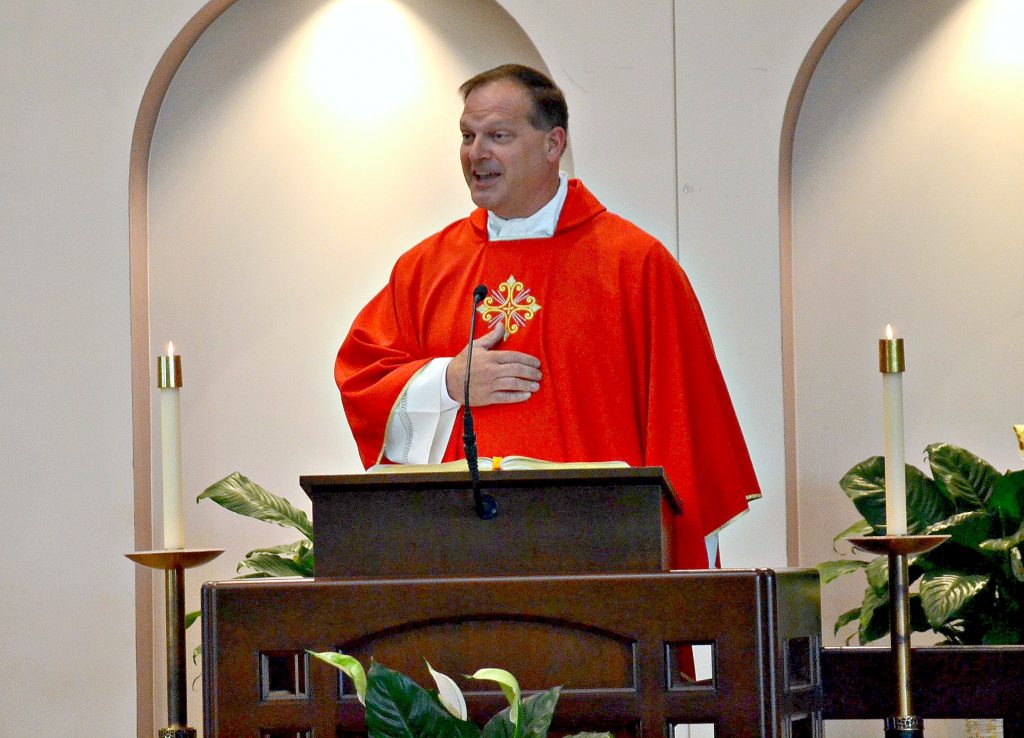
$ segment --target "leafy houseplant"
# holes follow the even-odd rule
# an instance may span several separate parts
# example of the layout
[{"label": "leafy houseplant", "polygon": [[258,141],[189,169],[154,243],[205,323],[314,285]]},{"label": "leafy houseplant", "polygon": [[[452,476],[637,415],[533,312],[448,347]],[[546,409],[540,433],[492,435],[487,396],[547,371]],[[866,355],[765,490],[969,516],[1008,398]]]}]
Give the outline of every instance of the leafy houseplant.
[{"label": "leafy houseplant", "polygon": [[[296,508],[285,498],[275,495],[238,472],[235,472],[209,486],[197,498],[197,503],[204,499],[209,499],[228,510],[244,516],[294,529],[304,536],[293,543],[249,550],[237,565],[236,571],[241,572],[237,578],[285,577],[289,576],[312,577],[314,565],[313,538],[312,524],[305,512]],[[185,620],[186,628],[191,626],[200,617],[200,610],[187,613]],[[197,646],[193,654],[193,661],[197,662],[201,646]]]},{"label": "leafy houseplant", "polygon": [[[437,686],[437,690],[426,690],[404,675],[373,661],[368,674],[354,657],[336,652],[309,652],[311,655],[336,667],[350,678],[360,702],[365,706],[367,730],[370,738],[546,738],[561,688],[556,687],[523,698],[517,680],[507,671],[491,668],[481,669],[466,678],[496,682],[509,701],[509,706],[490,719],[482,730],[468,720],[466,701],[461,691],[451,678],[434,670],[427,662],[427,667]],[[582,733],[569,738],[611,738],[610,733]]]},{"label": "leafy houseplant", "polygon": [[207,498],[228,510],[244,516],[294,529],[300,532],[304,537],[293,543],[255,549],[247,552],[235,569],[240,572],[249,570],[238,578],[249,578],[295,576],[313,577],[313,532],[311,523],[305,512],[294,507],[287,499],[275,495],[239,473],[235,472],[212,484],[197,497],[197,502]]},{"label": "leafy houseplant", "polygon": [[[910,597],[912,631],[940,633],[946,644],[971,645],[1024,644],[1024,470],[1001,473],[975,454],[950,444],[931,444],[924,450],[932,475],[931,479],[914,466],[906,465],[908,533],[926,535],[949,535],[950,539],[931,551],[909,557],[910,584],[918,584]],[[889,634],[888,558],[880,555],[872,560],[844,559],[817,565],[823,585],[851,572],[864,571],[868,582],[861,604],[837,617],[835,632],[855,622],[861,645]],[[884,458],[874,456],[852,467],[839,483],[863,518],[836,536],[835,541],[854,535],[885,535]]]}]

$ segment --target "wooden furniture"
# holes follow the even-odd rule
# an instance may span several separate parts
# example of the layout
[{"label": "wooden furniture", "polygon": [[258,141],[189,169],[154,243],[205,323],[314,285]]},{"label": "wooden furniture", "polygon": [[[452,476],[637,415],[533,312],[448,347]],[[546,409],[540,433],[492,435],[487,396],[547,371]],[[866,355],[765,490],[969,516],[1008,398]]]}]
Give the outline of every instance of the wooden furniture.
[{"label": "wooden furniture", "polygon": [[662,525],[662,503],[678,511],[679,504],[661,468],[601,469],[483,472],[480,486],[498,502],[498,516],[485,522],[474,515],[467,472],[303,476],[299,483],[312,500],[316,540],[316,575],[331,577],[390,576],[448,576],[522,574],[573,574],[583,572],[646,572],[668,569],[669,530]]},{"label": "wooden furniture", "polygon": [[[208,584],[203,588],[205,735],[209,738],[276,736],[355,736],[363,729],[362,710],[351,693],[342,691],[337,670],[304,656],[303,650],[343,650],[368,664],[370,656],[426,685],[432,684],[422,661],[454,677],[488,665],[510,669],[526,690],[564,685],[553,733],[586,730],[611,730],[618,736],[669,736],[672,725],[714,723],[717,738],[820,735],[820,698],[818,581],[814,571],[733,570],[637,574],[426,579],[228,581]],[[675,647],[684,644],[713,644],[714,678],[704,683],[685,682],[674,662]],[[500,693],[463,681],[472,717],[482,721],[506,705]]]},{"label": "wooden furniture", "polygon": [[[677,504],[661,469],[495,472],[482,475],[482,487],[498,501],[499,516],[483,522],[473,514],[467,473],[302,477],[301,484],[312,497],[317,579],[216,582],[203,587],[204,726],[206,738],[319,738],[360,735],[363,711],[331,667],[306,657],[305,650],[342,650],[368,663],[370,656],[429,685],[422,659],[454,677],[489,665],[512,670],[525,690],[564,685],[555,731],[610,730],[621,736],[668,736],[675,724],[714,723],[718,738],[820,735],[819,594],[816,572],[760,570],[665,572],[669,542],[662,507]],[[676,656],[694,643],[712,650],[713,678],[699,683],[682,677]],[[479,692],[480,684],[463,684],[475,719],[496,713],[504,703],[499,692]]]}]

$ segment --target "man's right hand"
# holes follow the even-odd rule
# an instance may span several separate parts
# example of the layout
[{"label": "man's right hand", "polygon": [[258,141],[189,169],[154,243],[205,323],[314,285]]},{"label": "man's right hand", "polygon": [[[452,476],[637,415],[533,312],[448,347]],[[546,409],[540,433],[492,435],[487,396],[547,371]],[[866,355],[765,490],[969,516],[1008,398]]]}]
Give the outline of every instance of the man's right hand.
[{"label": "man's right hand", "polygon": [[[500,323],[491,332],[473,341],[473,362],[469,392],[471,405],[475,407],[494,404],[523,402],[539,389],[541,377],[539,358],[521,352],[493,350],[504,338],[504,325]],[[450,398],[464,405],[464,387],[467,368],[468,345],[449,363],[445,378],[447,391]]]}]

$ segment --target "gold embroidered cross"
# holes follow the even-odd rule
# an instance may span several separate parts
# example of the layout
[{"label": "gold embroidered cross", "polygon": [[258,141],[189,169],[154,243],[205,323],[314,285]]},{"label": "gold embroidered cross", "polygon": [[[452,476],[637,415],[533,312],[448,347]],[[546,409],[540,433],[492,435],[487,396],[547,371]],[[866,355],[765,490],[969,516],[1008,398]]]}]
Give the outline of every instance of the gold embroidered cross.
[{"label": "gold embroidered cross", "polygon": [[526,324],[541,307],[527,289],[514,276],[510,276],[486,297],[477,308],[483,319],[489,323],[489,327],[492,331],[499,323],[504,323],[506,339]]}]

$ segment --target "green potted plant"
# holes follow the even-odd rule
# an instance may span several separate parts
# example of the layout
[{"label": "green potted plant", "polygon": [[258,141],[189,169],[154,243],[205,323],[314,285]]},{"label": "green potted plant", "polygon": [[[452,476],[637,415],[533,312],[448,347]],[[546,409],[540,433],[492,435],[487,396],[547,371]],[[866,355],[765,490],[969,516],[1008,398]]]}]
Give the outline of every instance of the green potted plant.
[{"label": "green potted plant", "polygon": [[[459,687],[450,677],[434,670],[427,662],[427,667],[437,686],[436,690],[426,690],[404,675],[373,661],[368,674],[354,657],[338,652],[309,652],[311,655],[339,669],[351,679],[358,700],[365,706],[367,731],[370,738],[546,738],[561,689],[556,687],[523,698],[515,676],[505,670],[490,668],[481,669],[466,678],[496,682],[508,700],[509,706],[492,717],[482,729],[469,721],[466,701]],[[581,733],[569,738],[611,738],[610,733]]]},{"label": "green potted plant", "polygon": [[[911,604],[912,630],[940,633],[946,644],[979,645],[1024,644],[1024,563],[1021,558],[1024,541],[1024,470],[1001,473],[975,454],[950,444],[935,443],[925,449],[932,478],[910,464],[906,468],[908,533],[949,535],[951,539],[933,550],[910,557]],[[864,571],[868,583],[861,603],[838,617],[834,632],[854,623],[861,645],[879,639],[889,633],[888,562],[885,555],[866,560],[850,557],[817,565],[823,585],[849,573]],[[853,535],[885,535],[884,458],[875,456],[852,467],[840,481],[840,486],[863,517],[836,536],[835,542]]]},{"label": "green potted plant", "polygon": [[[950,535],[950,539],[933,550],[909,557],[911,631],[939,633],[947,645],[1024,645],[1024,470],[1001,473],[974,453],[949,444],[935,443],[924,450],[932,477],[911,465],[906,466],[908,533]],[[857,637],[861,645],[883,638],[890,632],[890,609],[888,585],[888,559],[884,555],[869,559],[847,558],[817,564],[823,585],[850,573],[864,571],[867,584],[860,604],[838,616],[834,628],[836,634],[848,626],[857,626],[846,641]],[[885,535],[885,506],[884,459],[876,455],[852,467],[840,481],[840,486],[863,517],[835,537],[834,543],[852,536]],[[1002,736],[1001,721],[968,721],[969,736]]]},{"label": "green potted plant", "polygon": [[197,503],[204,499],[208,499],[226,509],[237,514],[297,530],[303,537],[292,543],[268,547],[257,548],[247,552],[236,568],[242,578],[297,576],[313,577],[313,527],[305,512],[296,508],[286,499],[270,492],[238,472],[234,472],[206,488],[197,498]]},{"label": "green potted plant", "polygon": [[[197,503],[206,498],[234,513],[297,530],[303,536],[293,543],[257,548],[248,551],[237,565],[238,578],[285,577],[289,576],[312,577],[314,565],[313,534],[311,522],[305,512],[295,507],[285,498],[275,495],[238,472],[234,472],[206,488],[196,499]],[[185,627],[189,628],[200,619],[200,611],[196,610],[185,614]],[[198,663],[202,645],[195,647],[192,656],[193,663]]]}]

